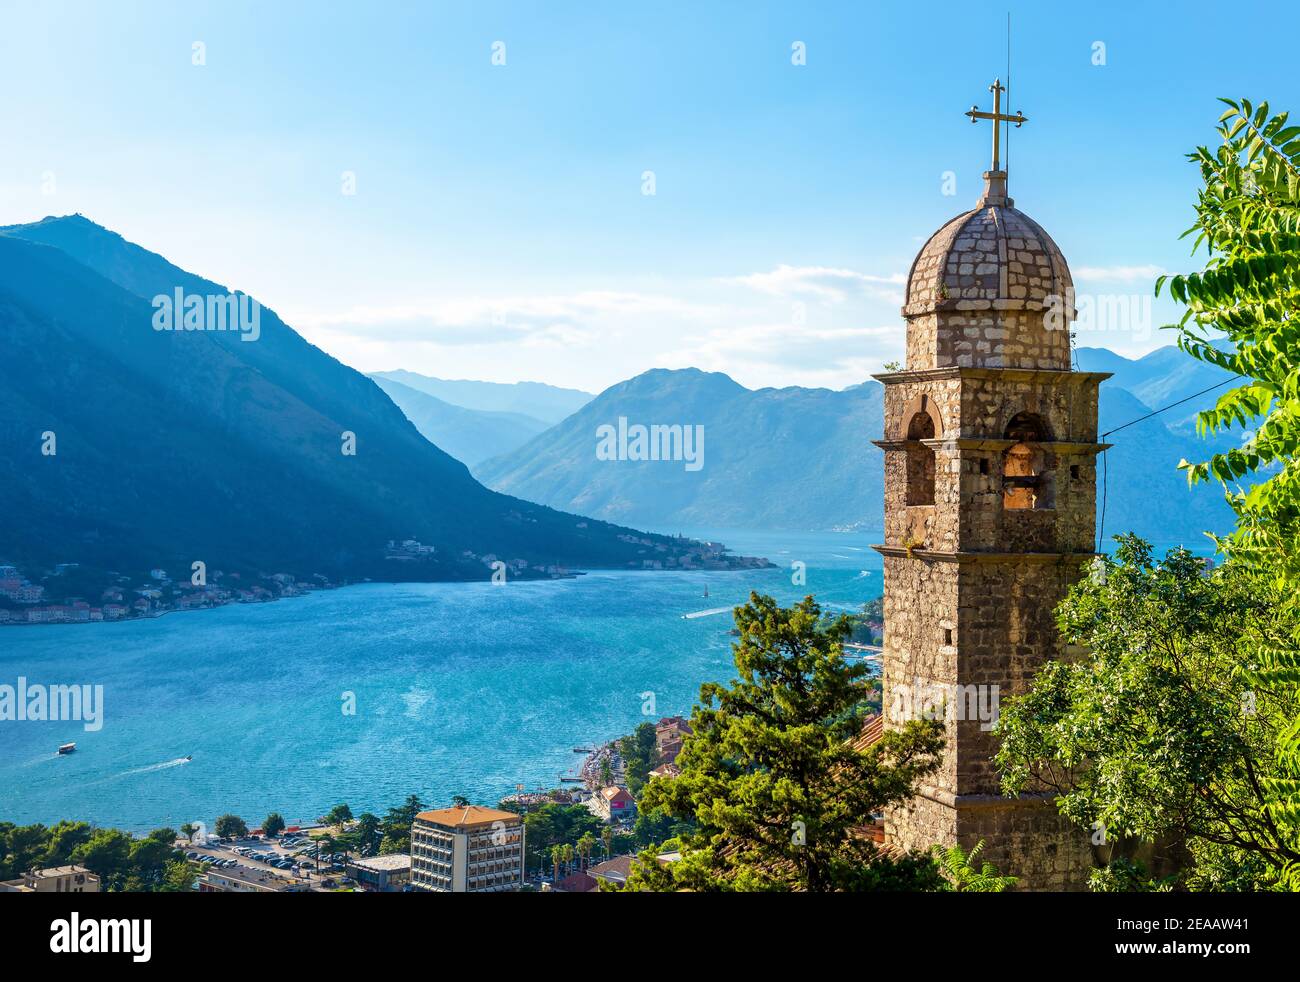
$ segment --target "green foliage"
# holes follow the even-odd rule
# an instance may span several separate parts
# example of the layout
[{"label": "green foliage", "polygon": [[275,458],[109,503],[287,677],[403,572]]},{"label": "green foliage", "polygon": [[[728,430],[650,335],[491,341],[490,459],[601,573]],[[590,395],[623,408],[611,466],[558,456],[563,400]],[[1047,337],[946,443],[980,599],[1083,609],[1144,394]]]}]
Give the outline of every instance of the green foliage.
[{"label": "green foliage", "polygon": [[1043,788],[1061,793],[1060,809],[1085,829],[1102,832],[1113,858],[1120,858],[1127,843],[1180,844],[1187,854],[1179,860],[1188,882],[1240,882],[1247,871],[1282,870],[1296,856],[1297,841],[1275,822],[1266,805],[1265,785],[1278,768],[1271,748],[1296,708],[1294,690],[1259,678],[1252,662],[1259,645],[1289,625],[1279,619],[1277,590],[1232,560],[1212,572],[1187,550],[1171,550],[1162,562],[1153,561],[1149,545],[1133,536],[1120,536],[1115,557],[1096,560],[1090,575],[1075,585],[1056,612],[1064,641],[1088,649],[1078,660],[1048,662],[1036,676],[1026,694],[1002,704],[998,728],[1002,746],[997,756],[1006,794]]},{"label": "green foliage", "polygon": [[231,837],[236,838],[245,837],[249,834],[247,825],[239,816],[232,814],[225,814],[218,817],[214,826],[215,834],[220,837]]},{"label": "green foliage", "polygon": [[412,794],[407,797],[402,805],[388,810],[378,828],[382,834],[379,848],[381,852],[400,852],[409,850],[410,842],[410,832],[416,816],[423,808],[423,804],[417,795]]},{"label": "green foliage", "polygon": [[286,825],[285,821],[279,812],[273,812],[268,814],[263,823],[262,828],[264,835],[268,837],[273,837],[277,836],[285,829]]},{"label": "green foliage", "polygon": [[654,724],[650,722],[642,722],[631,735],[622,738],[619,742],[619,750],[624,760],[627,786],[630,793],[637,797],[649,778],[649,771],[655,767],[657,762],[656,749],[656,732]]},{"label": "green foliage", "polygon": [[33,825],[20,827],[8,822],[0,822],[0,879],[14,879],[31,869],[80,864],[100,877],[105,890],[159,891],[178,888],[184,877],[170,867],[177,863],[188,868],[180,851],[175,848],[176,831],[162,827],[139,839],[118,829],[95,828],[84,822],[61,821],[54,826]]},{"label": "green foliage", "polygon": [[869,691],[867,665],[843,659],[841,645],[851,628],[846,617],[824,625],[819,607],[810,596],[792,608],[780,608],[771,597],[752,594],[748,603],[734,611],[740,639],[732,648],[738,675],[729,685],[705,684],[691,720],[693,731],[677,761],[683,772],[677,778],[651,780],[642,794],[642,808],[689,824],[679,838],[682,860],[666,865],[656,862],[652,849],[642,853],[627,887],[634,890],[821,891],[937,886],[937,871],[928,856],[912,856],[902,863],[882,856],[861,829],[882,809],[910,798],[918,780],[938,768],[943,740],[940,723],[916,720],[863,751],[850,742],[857,733],[857,709]]},{"label": "green foliage", "polygon": [[696,826],[693,820],[677,818],[660,810],[640,807],[632,832],[634,847],[639,851],[675,839],[690,835],[694,831]]},{"label": "green foliage", "polygon": [[1177,881],[1177,876],[1171,876],[1160,879],[1153,878],[1142,864],[1118,856],[1106,865],[1095,868],[1090,872],[1089,889],[1094,892],[1109,893],[1170,892]]},{"label": "green foliage", "polygon": [[600,839],[605,826],[592,812],[582,805],[565,805],[551,802],[531,812],[525,818],[526,865],[530,870],[543,867],[553,860],[552,851],[555,847],[577,844],[586,834]]},{"label": "green foliage", "polygon": [[347,803],[341,803],[333,808],[322,819],[323,823],[329,825],[341,825],[352,820],[353,816],[352,812]]},{"label": "green foliage", "polygon": [[166,862],[158,892],[188,892],[192,891],[198,876],[193,865],[183,859],[174,859]]},{"label": "green foliage", "polygon": [[[1204,244],[1208,257],[1203,271],[1167,279],[1170,295],[1187,308],[1180,326],[1180,346],[1192,356],[1244,377],[1243,383],[1220,397],[1215,407],[1197,417],[1201,433],[1243,428],[1242,446],[1197,464],[1184,464],[1191,482],[1218,480],[1238,514],[1238,529],[1220,548],[1278,586],[1277,598],[1291,627],[1257,643],[1252,659],[1259,682],[1300,691],[1300,409],[1300,155],[1300,127],[1289,124],[1288,113],[1272,114],[1267,103],[1222,99],[1227,108],[1218,121],[1219,147],[1198,147],[1189,157],[1199,165],[1204,185],[1197,197],[1194,249]],[[1293,847],[1300,835],[1300,714],[1294,711],[1276,735],[1277,768],[1260,780],[1279,839]],[[1300,889],[1300,859],[1287,860],[1281,875],[1292,889]],[[1221,352],[1211,344],[1212,332],[1224,332],[1234,350]]]},{"label": "green foliage", "polygon": [[938,846],[934,846],[934,855],[954,892],[1002,892],[1015,885],[1018,877],[1001,875],[992,863],[985,861],[976,869],[975,863],[985,844],[982,839],[967,853],[958,843],[945,850]]}]

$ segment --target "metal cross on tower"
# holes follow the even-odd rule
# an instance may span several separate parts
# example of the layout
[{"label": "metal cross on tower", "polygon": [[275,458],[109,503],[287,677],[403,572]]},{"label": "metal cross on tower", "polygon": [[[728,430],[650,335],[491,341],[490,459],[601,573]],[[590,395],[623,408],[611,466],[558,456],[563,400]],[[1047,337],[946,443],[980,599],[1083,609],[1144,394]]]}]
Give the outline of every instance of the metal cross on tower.
[{"label": "metal cross on tower", "polygon": [[1001,170],[1000,122],[1014,123],[1017,128],[1029,119],[1019,110],[1014,116],[1001,113],[1001,94],[1007,90],[998,79],[988,89],[994,93],[994,108],[992,113],[984,112],[973,106],[965,115],[971,118],[973,124],[981,120],[989,120],[993,122],[993,148],[992,171],[997,172]]}]

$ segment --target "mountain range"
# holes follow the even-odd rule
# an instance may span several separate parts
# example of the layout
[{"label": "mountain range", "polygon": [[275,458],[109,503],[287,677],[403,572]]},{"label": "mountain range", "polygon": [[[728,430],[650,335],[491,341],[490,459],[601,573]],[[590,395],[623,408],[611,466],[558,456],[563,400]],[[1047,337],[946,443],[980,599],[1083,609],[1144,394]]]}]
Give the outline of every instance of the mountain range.
[{"label": "mountain range", "polygon": [[[873,380],[840,391],[796,387],[749,390],[720,373],[656,369],[610,387],[567,419],[514,450],[477,465],[474,472],[489,487],[550,505],[613,521],[666,530],[686,527],[790,529],[881,528],[883,501],[883,453],[869,442],[882,434],[883,387]],[[1213,391],[1178,408],[1169,427],[1163,414],[1125,427],[1106,439],[1113,444],[1098,469],[1098,510],[1104,509],[1104,534],[1130,530],[1156,542],[1200,545],[1202,530],[1227,531],[1233,516],[1219,492],[1205,485],[1190,490],[1177,466],[1180,459],[1201,459],[1219,444],[1199,440],[1189,429],[1195,410],[1213,403]],[[1079,369],[1115,372],[1115,378],[1102,383],[1099,411],[1100,432],[1113,430],[1223,379],[1223,373],[1198,363],[1174,348],[1163,348],[1140,359],[1127,359],[1105,349],[1081,349]],[[598,427],[617,426],[619,421],[689,424],[703,428],[705,465],[694,471],[674,461],[626,459],[614,464],[598,455]]]},{"label": "mountain range", "polygon": [[[311,345],[266,307],[252,308],[261,320],[255,341],[251,331],[157,330],[160,297],[203,298],[231,296],[227,288],[186,271],[79,215],[0,228],[0,352],[0,559],[20,563],[74,562],[121,570],[158,567],[188,571],[193,560],[228,569],[275,570],[334,578],[435,579],[485,576],[484,556],[515,560],[526,576],[539,566],[626,567],[696,553],[698,545],[571,515],[488,490],[472,477],[464,464],[426,439],[375,382]],[[424,547],[417,561],[393,561],[389,541],[418,540]]]},{"label": "mountain range", "polygon": [[[179,267],[78,215],[0,229],[0,516],[0,561],[38,563],[74,562],[114,569],[187,568],[196,558],[228,568],[326,574],[332,578],[428,579],[482,577],[486,556],[516,561],[516,567],[633,567],[701,555],[698,544],[629,528],[877,529],[882,525],[882,454],[871,443],[882,431],[882,387],[873,380],[841,390],[793,387],[750,390],[723,373],[655,368],[597,395],[533,382],[514,385],[434,378],[400,370],[364,376],[313,346],[263,306],[256,342],[240,331],[157,330],[157,297],[230,296],[228,289]],[[1159,542],[1193,542],[1203,529],[1227,530],[1232,514],[1213,488],[1188,489],[1176,462],[1202,458],[1214,448],[1191,431],[1195,411],[1213,403],[1222,374],[1168,346],[1133,360],[1101,348],[1078,349],[1079,369],[1115,373],[1101,388],[1100,427],[1113,445],[1098,472],[1106,534],[1129,529]],[[654,436],[688,453],[636,460],[637,423],[677,425]],[[415,555],[392,543],[419,541]],[[1195,394],[1167,413],[1141,418]]]},{"label": "mountain range", "polygon": [[374,381],[392,400],[425,438],[471,468],[489,458],[510,452],[547,429],[549,424],[534,416],[521,413],[474,409],[450,403],[380,374],[373,374]]},{"label": "mountain range", "polygon": [[593,399],[592,393],[537,382],[499,383],[470,380],[447,380],[402,370],[372,373],[372,377],[388,379],[442,400],[447,403],[472,410],[519,415],[533,418],[547,425],[557,423]]},{"label": "mountain range", "polygon": [[[582,409],[513,452],[479,465],[477,472],[484,483],[501,488],[525,488],[540,500],[564,500],[580,511],[610,520],[628,514],[654,528],[709,527],[812,529],[857,524],[879,510],[883,496],[880,466],[868,463],[869,442],[883,427],[878,383],[838,391],[792,387],[751,391],[722,373],[655,369],[609,388]],[[691,471],[682,460],[625,460],[616,463],[596,459],[596,428],[616,424],[620,418],[636,423],[684,424],[703,427],[703,467]]]}]

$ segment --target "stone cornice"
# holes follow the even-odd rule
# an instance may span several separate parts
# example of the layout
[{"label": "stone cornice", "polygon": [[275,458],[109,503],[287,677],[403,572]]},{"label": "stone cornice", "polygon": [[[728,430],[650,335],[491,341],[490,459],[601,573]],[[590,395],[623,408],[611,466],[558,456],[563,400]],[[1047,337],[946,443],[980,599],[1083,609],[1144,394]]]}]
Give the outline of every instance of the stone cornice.
[{"label": "stone cornice", "polygon": [[1113,376],[1111,372],[1082,372],[1064,370],[948,366],[930,369],[908,370],[890,373],[873,374],[871,378],[886,385],[907,382],[935,381],[970,378],[983,379],[1006,379],[1014,381],[1044,381],[1101,382]]},{"label": "stone cornice", "polygon": [[872,548],[883,556],[894,558],[911,558],[929,561],[960,563],[991,564],[1017,563],[1060,564],[1075,560],[1082,563],[1098,555],[1091,552],[1012,552],[1006,553],[963,551],[951,552],[914,548],[909,550],[903,547],[873,544]]},{"label": "stone cornice", "polygon": [[954,794],[953,792],[923,785],[917,789],[917,797],[921,797],[944,806],[965,810],[1005,810],[1054,806],[1059,796],[1059,792],[1030,792],[1011,797],[988,794]]},{"label": "stone cornice", "polygon": [[[934,450],[966,450],[1003,452],[1019,442],[1008,439],[972,438],[940,438],[918,440],[872,440],[874,445],[885,451],[906,449],[912,446],[922,445]],[[1033,445],[1061,456],[1073,456],[1099,453],[1110,448],[1113,444],[1064,441],[1033,441]]]},{"label": "stone cornice", "polygon": [[899,308],[903,317],[909,319],[939,312],[1018,311],[1044,312],[1050,310],[1060,310],[1063,322],[1074,322],[1077,317],[1077,309],[1071,307],[1067,309],[1035,299],[1007,298],[1003,297],[993,298],[951,298],[907,304]]}]

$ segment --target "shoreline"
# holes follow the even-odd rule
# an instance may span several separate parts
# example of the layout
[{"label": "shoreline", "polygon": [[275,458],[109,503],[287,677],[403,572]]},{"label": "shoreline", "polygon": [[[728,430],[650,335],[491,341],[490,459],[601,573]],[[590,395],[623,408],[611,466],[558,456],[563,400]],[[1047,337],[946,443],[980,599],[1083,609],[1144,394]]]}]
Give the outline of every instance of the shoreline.
[{"label": "shoreline", "polygon": [[[256,600],[235,600],[201,606],[167,608],[145,614],[112,618],[65,619],[33,622],[8,620],[0,621],[0,628],[33,628],[135,623],[156,620],[168,614],[205,612],[229,607],[262,605],[298,599],[320,592],[341,590],[365,585],[397,586],[419,584],[481,584],[488,581],[478,579],[367,580],[318,587],[286,595]],[[619,567],[597,567],[569,572],[565,575],[529,577],[514,580],[515,583],[545,583],[576,580],[593,573],[657,574],[670,573],[727,573],[780,568],[764,558],[765,565],[743,566],[714,569],[639,569]]]}]

